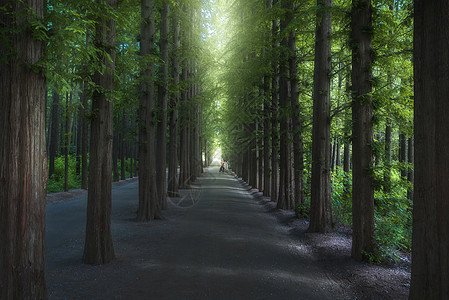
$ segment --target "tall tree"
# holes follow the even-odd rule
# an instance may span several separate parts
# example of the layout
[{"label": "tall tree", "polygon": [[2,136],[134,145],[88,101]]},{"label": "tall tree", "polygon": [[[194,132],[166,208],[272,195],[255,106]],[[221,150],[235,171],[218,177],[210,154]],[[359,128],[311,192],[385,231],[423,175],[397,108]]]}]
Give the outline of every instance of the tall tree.
[{"label": "tall tree", "polygon": [[414,128],[415,132],[415,186],[413,206],[412,268],[410,295],[410,299],[449,299],[449,293],[449,226],[449,186],[447,182],[449,175],[449,143],[447,133],[449,129],[449,102],[447,101],[449,93],[449,72],[449,49],[448,45],[449,9],[449,2],[442,0],[431,1],[415,0],[414,5],[414,70],[415,112]]},{"label": "tall tree", "polygon": [[87,206],[86,234],[83,259],[85,264],[104,264],[110,262],[115,256],[111,233],[112,154],[113,116],[113,98],[114,80],[116,23],[111,12],[117,8],[117,0],[97,0],[96,4],[100,7],[106,5],[103,10],[110,12],[99,16],[95,28],[95,44],[98,49],[98,60],[99,64],[93,78],[94,84],[98,87],[92,94],[92,107],[90,153],[88,201]]},{"label": "tall tree", "polygon": [[[279,101],[278,97],[279,83],[279,45],[279,26],[277,16],[272,21],[272,32],[271,65],[272,69],[271,86],[271,137],[272,141],[271,146],[272,151],[271,164],[271,201],[278,201],[278,190],[279,168],[279,162],[278,158],[279,154],[279,116],[278,107]],[[279,0],[273,0],[272,7],[274,7]]]},{"label": "tall tree", "polygon": [[330,84],[331,78],[329,77],[331,65],[331,14],[330,9],[332,5],[332,0],[317,0],[317,4],[318,8],[316,22],[316,33],[314,75],[313,112],[312,151],[312,168],[311,191],[311,206],[309,231],[326,233],[333,229],[330,172],[331,168],[330,163]]},{"label": "tall tree", "polygon": [[47,299],[45,276],[44,246],[45,226],[45,202],[47,174],[45,131],[46,107],[46,79],[40,66],[44,53],[44,43],[34,37],[43,37],[36,24],[42,22],[45,2],[41,0],[10,1],[0,0],[0,22],[2,26],[2,39],[0,46],[0,205],[0,299]]},{"label": "tall tree", "polygon": [[179,6],[173,14],[173,37],[172,60],[172,82],[174,91],[171,96],[170,101],[170,130],[169,141],[168,174],[168,187],[167,192],[169,197],[179,197],[177,176],[178,162],[178,108],[180,97],[180,87],[179,89],[180,74],[180,17],[179,19],[180,11]]},{"label": "tall tree", "polygon": [[169,47],[169,20],[170,6],[168,1],[164,0],[161,5],[160,41],[160,59],[161,57],[160,66],[160,84],[158,87],[158,109],[157,138],[156,161],[157,183],[157,191],[159,199],[159,204],[162,209],[167,209],[167,202],[166,195],[167,197],[166,180],[166,166],[167,122],[168,83]]},{"label": "tall tree", "polygon": [[[82,113],[79,117],[82,119],[81,128],[81,166],[81,189],[87,189],[88,181],[88,161],[87,157],[88,151],[88,139],[89,123],[87,117],[89,110],[88,97],[86,88],[84,88],[82,96]],[[84,87],[87,85],[87,83],[83,83]]]},{"label": "tall tree", "polygon": [[152,61],[154,54],[154,40],[155,30],[154,7],[154,0],[141,0],[141,34],[140,53],[143,59],[143,64],[141,76],[139,116],[139,206],[137,216],[137,221],[149,221],[161,217],[157,194],[155,156],[155,149],[154,144],[155,138],[154,134],[155,130],[154,117],[155,104],[154,71],[154,65]]},{"label": "tall tree", "polygon": [[279,119],[280,129],[280,176],[279,191],[277,207],[281,209],[292,209],[292,201],[291,166],[289,162],[290,158],[290,136],[289,132],[290,116],[291,107],[289,101],[289,86],[288,81],[289,77],[288,50],[288,32],[290,23],[293,19],[293,12],[292,10],[293,0],[281,0],[282,7],[285,11],[280,23],[281,35],[281,49],[284,55],[281,55],[279,61],[280,82],[279,87],[279,103],[280,115]]},{"label": "tall tree", "polygon": [[59,107],[60,97],[58,92],[55,88],[52,92],[52,102],[50,118],[49,135],[48,133],[49,139],[49,176],[54,175],[55,167],[55,160],[57,156],[58,149],[59,133]]},{"label": "tall tree", "polygon": [[372,19],[372,9],[371,0],[360,0],[352,2],[351,23],[352,57],[352,79],[353,101],[352,115],[353,125],[353,177],[352,206],[353,227],[352,244],[352,257],[358,260],[362,260],[364,256],[375,252],[376,245],[374,235],[374,193],[372,172],[373,162],[373,155],[372,150],[373,140],[372,117],[372,49],[371,45]]},{"label": "tall tree", "polygon": [[[289,52],[289,69],[290,103],[292,112],[291,121],[291,127],[293,145],[292,149],[294,163],[292,173],[294,185],[293,194],[294,206],[296,207],[304,202],[304,185],[303,181],[304,169],[304,160],[302,134],[302,126],[299,101],[297,66],[296,43],[296,29],[291,29],[288,40]],[[290,9],[294,12],[296,7],[292,1]]]}]

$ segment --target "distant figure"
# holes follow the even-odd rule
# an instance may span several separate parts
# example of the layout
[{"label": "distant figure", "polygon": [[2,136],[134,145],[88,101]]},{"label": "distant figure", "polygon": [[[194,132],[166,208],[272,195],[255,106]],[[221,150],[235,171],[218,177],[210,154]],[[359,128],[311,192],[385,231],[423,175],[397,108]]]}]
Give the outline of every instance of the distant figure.
[{"label": "distant figure", "polygon": [[224,172],[225,168],[225,161],[223,158],[221,164],[219,171],[220,172]]},{"label": "distant figure", "polygon": [[229,170],[229,162],[227,161],[225,163],[225,167],[227,173]]}]

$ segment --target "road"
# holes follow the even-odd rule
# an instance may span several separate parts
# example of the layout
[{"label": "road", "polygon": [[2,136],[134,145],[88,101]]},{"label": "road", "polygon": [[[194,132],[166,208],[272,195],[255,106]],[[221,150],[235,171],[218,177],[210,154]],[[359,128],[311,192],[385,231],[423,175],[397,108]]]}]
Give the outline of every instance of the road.
[{"label": "road", "polygon": [[181,198],[170,199],[168,211],[164,211],[165,220],[146,223],[135,222],[138,199],[138,185],[137,181],[113,187],[112,233],[117,258],[110,264],[99,266],[83,265],[81,261],[84,241],[86,198],[86,193],[47,205],[47,234],[46,238],[47,282],[50,299],[343,299],[339,284],[313,263],[308,254],[302,251],[288,233],[288,229],[280,224],[272,214],[249,194],[247,186],[232,176],[218,173],[218,167],[210,167],[197,181],[191,190],[183,190]]}]

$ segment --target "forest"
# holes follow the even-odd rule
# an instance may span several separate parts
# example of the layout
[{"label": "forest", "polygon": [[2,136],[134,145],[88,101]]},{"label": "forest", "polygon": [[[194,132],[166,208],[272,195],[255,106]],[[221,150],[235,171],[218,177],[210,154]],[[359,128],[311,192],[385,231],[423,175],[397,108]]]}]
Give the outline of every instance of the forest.
[{"label": "forest", "polygon": [[276,203],[277,209],[294,211],[298,217],[309,219],[308,233],[330,233],[340,224],[352,229],[352,259],[373,263],[396,262],[401,252],[412,253],[410,299],[445,299],[449,297],[449,219],[449,188],[446,181],[449,171],[448,137],[449,55],[448,50],[449,4],[442,0],[427,2],[423,0],[187,0],[0,0],[0,7],[0,230],[0,299],[47,299],[45,277],[45,198],[48,193],[82,189],[88,193],[83,264],[107,264],[115,258],[111,226],[111,187],[113,182],[138,177],[138,207],[135,217],[138,223],[164,219],[168,199],[179,196],[179,190],[189,188],[212,162],[217,152],[228,161],[234,173]]}]

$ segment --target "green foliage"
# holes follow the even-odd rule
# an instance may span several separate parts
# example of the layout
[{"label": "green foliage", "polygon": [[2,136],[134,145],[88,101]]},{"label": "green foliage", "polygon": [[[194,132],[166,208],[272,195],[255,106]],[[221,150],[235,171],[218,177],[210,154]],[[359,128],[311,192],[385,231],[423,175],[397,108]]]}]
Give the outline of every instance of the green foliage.
[{"label": "green foliage", "polygon": [[[409,182],[400,176],[400,170],[396,169],[392,169],[391,174],[391,189],[388,193],[383,190],[381,185],[378,185],[374,195],[375,207],[375,235],[378,249],[376,253],[367,255],[366,260],[373,262],[377,262],[393,260],[397,260],[397,256],[398,250],[411,251],[411,241],[412,219],[411,211],[412,203],[407,197],[407,191],[411,188]],[[347,174],[339,167],[332,173],[332,193],[333,213],[337,220],[347,225],[352,225],[352,203],[351,194],[352,174]],[[373,174],[375,181],[379,181],[384,174],[385,168],[381,167],[373,168]],[[348,183],[346,187],[345,182]]]},{"label": "green foliage", "polygon": [[[55,159],[55,171],[53,175],[49,179],[47,185],[47,193],[52,193],[59,192],[64,190],[65,174],[65,164],[64,155]],[[79,188],[81,184],[81,180],[76,174],[76,159],[74,155],[69,155],[68,185],[69,190]]]},{"label": "green foliage", "polygon": [[[64,190],[65,171],[65,163],[64,156],[61,156],[55,159],[55,171],[53,175],[48,179],[47,188],[47,193],[53,193],[60,192]],[[77,163],[75,155],[69,155],[68,185],[69,190],[76,189],[80,188],[81,184],[81,180],[80,176],[76,175],[76,163]],[[125,165],[125,171],[126,179],[130,177],[131,160],[126,158]],[[121,164],[119,159],[118,161],[118,171],[121,175]]]}]

